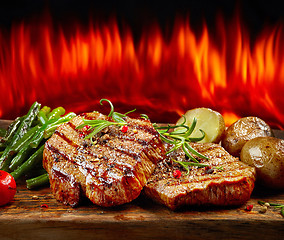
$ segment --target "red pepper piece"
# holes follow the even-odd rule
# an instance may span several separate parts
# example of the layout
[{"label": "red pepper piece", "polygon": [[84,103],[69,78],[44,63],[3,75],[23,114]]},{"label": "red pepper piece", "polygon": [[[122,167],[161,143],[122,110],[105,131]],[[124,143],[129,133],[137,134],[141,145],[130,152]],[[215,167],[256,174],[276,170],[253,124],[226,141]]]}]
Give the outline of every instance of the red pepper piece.
[{"label": "red pepper piece", "polygon": [[180,178],[181,176],[181,171],[179,170],[175,170],[173,173],[174,178]]},{"label": "red pepper piece", "polygon": [[251,205],[247,205],[245,209],[247,211],[251,211],[253,208],[253,204],[249,204]]},{"label": "red pepper piece", "polygon": [[121,130],[124,134],[125,133],[128,131],[128,127],[129,126],[125,125],[121,127]]}]

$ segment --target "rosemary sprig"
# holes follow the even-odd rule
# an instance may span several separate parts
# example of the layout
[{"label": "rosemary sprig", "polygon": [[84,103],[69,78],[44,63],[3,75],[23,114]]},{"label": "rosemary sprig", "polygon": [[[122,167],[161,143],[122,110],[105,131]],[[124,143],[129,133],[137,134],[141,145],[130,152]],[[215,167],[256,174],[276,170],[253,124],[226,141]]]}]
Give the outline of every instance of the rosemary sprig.
[{"label": "rosemary sprig", "polygon": [[200,163],[198,162],[191,162],[179,161],[172,159],[174,162],[179,163],[182,167],[186,169],[187,171],[186,175],[188,175],[190,171],[190,168],[188,167],[192,166],[203,167],[207,167],[210,165]]},{"label": "rosemary sprig", "polygon": [[[276,208],[280,208],[281,209],[280,212],[281,216],[284,217],[284,204],[269,203],[268,202],[269,206],[271,206]],[[260,200],[257,202],[261,205],[265,205],[266,202],[264,201],[260,201]]]},{"label": "rosemary sprig", "polygon": [[119,113],[114,111],[114,109],[113,105],[110,100],[106,99],[101,99],[100,102],[101,105],[103,105],[103,101],[105,101],[109,103],[111,108],[110,112],[108,115],[108,117],[112,119],[113,121],[97,119],[93,120],[91,120],[83,118],[83,124],[80,125],[75,128],[77,129],[81,129],[85,127],[86,126],[90,126],[89,131],[93,131],[84,138],[86,139],[90,139],[92,143],[93,142],[92,137],[93,139],[93,136],[100,132],[107,127],[115,125],[120,126],[126,125],[127,123],[124,119],[124,117],[128,114],[135,111],[135,109],[124,114]]},{"label": "rosemary sprig", "polygon": [[[186,155],[191,161],[187,162],[179,161],[174,160],[186,169],[189,174],[189,166],[205,167],[209,165],[205,164],[201,164],[193,155],[205,159],[209,158],[201,154],[191,147],[189,143],[192,142],[196,142],[200,141],[205,137],[205,133],[200,129],[202,136],[197,138],[190,137],[196,126],[197,120],[195,117],[192,124],[190,127],[185,125],[186,119],[184,115],[184,119],[183,123],[176,125],[158,126],[157,124],[153,124],[154,128],[156,129],[160,136],[162,140],[166,142],[174,145],[175,146],[166,153],[168,154],[180,148],[182,148]],[[107,99],[100,99],[101,106],[104,100],[109,103],[111,108],[110,112],[108,116],[113,121],[97,119],[93,120],[83,119],[83,122],[84,123],[75,128],[80,129],[87,126],[91,127],[87,130],[92,132],[86,136],[85,139],[90,139],[93,143],[93,137],[98,133],[107,127],[115,125],[120,126],[126,125],[127,123],[124,118],[130,113],[135,111],[135,109],[124,114],[119,113],[114,111],[113,103]],[[141,118],[148,119],[150,118],[145,114],[141,114]]]},{"label": "rosemary sprig", "polygon": [[190,152],[195,155],[199,157],[204,159],[208,159],[207,157],[201,154],[194,149],[188,144],[191,142],[197,142],[202,140],[205,136],[205,134],[203,130],[199,129],[202,134],[202,136],[197,138],[190,137],[191,134],[196,126],[197,120],[195,117],[190,127],[189,128],[186,124],[185,126],[186,119],[183,115],[184,119],[183,123],[176,125],[172,125],[168,124],[167,126],[157,126],[157,124],[154,124],[154,128],[157,130],[160,135],[161,139],[166,142],[174,145],[174,147],[167,152],[167,154],[176,150],[178,150],[181,146],[187,156],[193,161],[197,163],[199,162],[190,154]]},{"label": "rosemary sprig", "polygon": [[189,142],[197,142],[202,140],[206,136],[203,130],[199,129],[202,135],[201,137],[194,138],[190,136],[196,126],[197,120],[195,117],[190,127],[185,125],[186,119],[183,115],[184,121],[180,124],[176,125],[172,125],[168,124],[167,126],[158,126],[154,124],[155,129],[158,131],[162,140],[170,144],[174,145],[172,149],[171,149],[165,154],[168,154],[180,148],[182,148],[187,157],[192,161],[190,162],[179,161],[173,160],[178,163],[187,170],[187,175],[189,172],[189,166],[194,166],[203,167],[210,166],[206,164],[202,164],[192,155],[194,155],[200,158],[207,159],[209,158],[200,153],[190,146]]}]

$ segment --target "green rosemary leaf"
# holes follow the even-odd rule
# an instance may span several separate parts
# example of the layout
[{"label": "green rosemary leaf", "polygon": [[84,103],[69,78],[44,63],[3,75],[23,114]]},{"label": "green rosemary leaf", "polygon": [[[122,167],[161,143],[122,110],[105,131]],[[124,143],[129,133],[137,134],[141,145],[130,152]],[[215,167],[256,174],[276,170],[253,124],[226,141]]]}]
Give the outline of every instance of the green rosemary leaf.
[{"label": "green rosemary leaf", "polygon": [[113,112],[112,117],[113,120],[117,122],[125,122],[123,123],[127,122],[122,118],[126,116],[119,114],[115,112]]},{"label": "green rosemary leaf", "polygon": [[173,145],[175,146],[169,150],[166,154],[168,154],[174,151],[175,151],[181,147],[183,145],[180,143],[176,143],[176,141],[174,141]]},{"label": "green rosemary leaf", "polygon": [[132,109],[134,110],[131,110],[124,114],[125,116],[131,113],[136,111],[136,109]]},{"label": "green rosemary leaf", "polygon": [[185,115],[182,115],[183,119],[183,122],[180,124],[179,124],[175,126],[179,127],[182,126],[180,127],[186,126],[185,123],[186,123],[186,119]]},{"label": "green rosemary leaf", "polygon": [[205,136],[205,132],[203,130],[199,129],[200,133],[201,131],[202,136],[201,137],[189,138],[187,139],[192,142],[197,142],[202,140]]},{"label": "green rosemary leaf", "polygon": [[87,124],[84,123],[76,127],[76,129],[81,129],[87,125]]},{"label": "green rosemary leaf", "polygon": [[207,159],[210,159],[206,156],[198,152],[193,148],[186,142],[185,143],[185,147],[191,152],[197,156],[201,158],[209,160]]},{"label": "green rosemary leaf", "polygon": [[190,171],[190,169],[188,165],[184,164],[184,162],[173,160],[178,163],[186,170],[187,170],[186,176],[187,175],[188,175]]},{"label": "green rosemary leaf", "polygon": [[75,128],[77,129],[81,129],[86,126],[88,125],[97,126],[105,122],[107,120],[103,120],[97,119],[93,120],[87,119],[83,119],[83,124],[80,125]]},{"label": "green rosemary leaf", "polygon": [[106,99],[101,99],[100,102],[101,105],[103,105],[102,102],[105,101],[109,103],[111,108],[111,110],[108,116],[109,117],[111,117],[113,115],[114,109],[113,105],[110,100]]},{"label": "green rosemary leaf", "polygon": [[105,128],[114,125],[122,126],[127,124],[127,123],[124,119],[128,113],[135,111],[136,110],[129,111],[129,112],[125,114],[117,113],[119,112],[114,112],[114,108],[112,102],[107,99],[102,99],[101,98],[100,103],[102,106],[104,101],[105,101],[109,103],[111,108],[110,112],[108,116],[108,117],[112,119],[114,121],[102,119],[96,119],[92,120],[88,119],[83,119],[83,124],[82,124],[75,128],[80,129],[86,126],[90,126],[91,128],[90,127],[89,131],[93,131],[84,138],[87,139],[91,139],[91,142],[94,135],[95,135],[104,129]]},{"label": "green rosemary leaf", "polygon": [[188,132],[186,132],[184,137],[186,138],[190,136],[192,133],[196,125],[197,121],[196,117],[195,119],[194,117],[191,127],[186,131]]},{"label": "green rosemary leaf", "polygon": [[223,166],[218,167],[219,166],[213,167],[218,170],[225,171],[225,168],[224,170]]},{"label": "green rosemary leaf", "polygon": [[206,164],[202,164],[198,162],[192,162],[178,161],[173,159],[171,159],[175,162],[179,164],[186,170],[187,170],[186,176],[187,175],[188,175],[190,171],[190,170],[189,166],[204,167],[210,166]]},{"label": "green rosemary leaf", "polygon": [[140,117],[144,119],[149,120],[149,117],[145,114],[140,114]]},{"label": "green rosemary leaf", "polygon": [[197,124],[197,120],[195,117],[190,127],[186,125],[185,126],[186,120],[185,115],[184,117],[183,115],[184,119],[183,123],[176,125],[171,125],[169,124],[165,126],[158,126],[155,124],[153,125],[160,135],[160,138],[164,141],[173,145],[173,147],[165,154],[168,154],[180,148],[182,148],[182,149],[186,155],[190,160],[191,161],[187,162],[174,161],[179,163],[181,165],[187,170],[187,175],[189,172],[189,167],[187,166],[195,166],[204,167],[209,166],[206,164],[202,164],[192,155],[194,155],[200,158],[207,159],[209,158],[205,156],[196,151],[194,148],[189,145],[189,142],[197,142],[202,140],[205,136],[205,132],[200,129],[202,136],[200,137],[191,138],[189,137],[192,133]]},{"label": "green rosemary leaf", "polygon": [[169,139],[164,136],[164,134],[162,134],[159,130],[158,132],[160,135],[160,137],[162,140],[163,141],[170,144],[174,144],[174,140]]},{"label": "green rosemary leaf", "polygon": [[185,134],[189,129],[189,127],[187,126],[182,126],[178,128],[171,132],[171,135],[178,135]]},{"label": "green rosemary leaf", "polygon": [[187,156],[194,162],[198,163],[198,159],[197,161],[189,152],[188,149],[184,143],[182,146],[182,148],[186,155]]},{"label": "green rosemary leaf", "polygon": [[95,127],[93,131],[85,137],[85,139],[89,139],[93,137],[95,135],[101,131],[105,128],[111,125],[107,122],[100,124],[99,126]]}]

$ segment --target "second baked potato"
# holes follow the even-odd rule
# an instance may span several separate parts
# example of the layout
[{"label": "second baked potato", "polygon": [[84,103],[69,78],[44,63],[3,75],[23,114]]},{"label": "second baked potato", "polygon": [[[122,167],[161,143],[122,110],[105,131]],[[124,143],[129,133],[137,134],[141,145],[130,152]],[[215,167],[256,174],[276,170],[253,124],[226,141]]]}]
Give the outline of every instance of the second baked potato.
[{"label": "second baked potato", "polygon": [[239,157],[242,148],[246,142],[254,138],[258,137],[273,136],[272,131],[269,125],[263,120],[257,117],[249,116],[250,117],[245,117],[238,120],[230,126],[228,128],[225,132],[224,136],[222,140],[222,146],[232,155],[236,157]]}]

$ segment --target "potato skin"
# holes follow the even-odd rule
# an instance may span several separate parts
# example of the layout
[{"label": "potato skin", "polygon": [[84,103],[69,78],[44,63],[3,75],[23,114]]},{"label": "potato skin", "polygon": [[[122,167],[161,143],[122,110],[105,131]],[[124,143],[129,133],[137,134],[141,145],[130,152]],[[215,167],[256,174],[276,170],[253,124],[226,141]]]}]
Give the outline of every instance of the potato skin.
[{"label": "potato skin", "polygon": [[272,137],[257,137],[247,142],[243,147],[240,155],[240,159],[247,164],[256,168],[257,180],[258,183],[266,187],[278,189],[284,189],[284,140]]},{"label": "potato skin", "polygon": [[257,117],[249,116],[251,117],[245,117],[238,120],[230,126],[227,129],[222,140],[222,146],[232,155],[239,158],[241,150],[245,143],[250,140],[257,137],[261,137],[272,136],[272,131],[270,127],[266,122],[261,119]]}]

